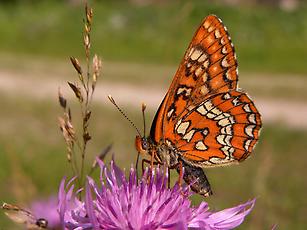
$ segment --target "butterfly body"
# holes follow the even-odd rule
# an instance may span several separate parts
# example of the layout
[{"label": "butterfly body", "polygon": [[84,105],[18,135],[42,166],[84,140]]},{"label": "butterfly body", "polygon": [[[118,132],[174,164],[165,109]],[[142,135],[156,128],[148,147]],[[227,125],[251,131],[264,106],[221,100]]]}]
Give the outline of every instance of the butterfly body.
[{"label": "butterfly body", "polygon": [[144,154],[145,153],[153,156],[155,161],[160,164],[163,164],[169,168],[175,169],[179,162],[179,158],[180,154],[176,151],[176,148],[172,146],[168,142],[160,141],[159,143],[155,143],[151,138],[152,137],[143,138],[137,135],[136,140],[136,148],[139,152]]},{"label": "butterfly body", "polygon": [[191,189],[199,194],[204,196],[208,196],[212,194],[211,188],[208,180],[202,168],[191,164],[188,160],[187,162],[181,157],[181,153],[177,151],[176,147],[171,145],[168,141],[166,144],[163,140],[159,144],[152,142],[151,137],[145,138],[138,136],[136,138],[136,149],[141,153],[145,153],[149,154],[153,156],[155,161],[156,162],[165,166],[170,169],[176,169],[179,174],[181,173],[182,167],[184,167],[184,171],[183,178],[187,184],[191,185]]},{"label": "butterfly body", "polygon": [[258,140],[261,126],[261,116],[254,104],[247,94],[238,88],[238,79],[237,62],[234,48],[226,28],[220,19],[213,14],[205,18],[196,32],[173,79],[172,83],[157,112],[153,121],[149,138],[136,137],[136,145],[138,152],[150,154],[156,162],[178,170],[178,165],[181,164],[185,169],[183,179],[188,183],[194,183],[193,190],[206,196],[211,194],[210,186],[202,168],[222,166],[240,162],[249,157]]}]

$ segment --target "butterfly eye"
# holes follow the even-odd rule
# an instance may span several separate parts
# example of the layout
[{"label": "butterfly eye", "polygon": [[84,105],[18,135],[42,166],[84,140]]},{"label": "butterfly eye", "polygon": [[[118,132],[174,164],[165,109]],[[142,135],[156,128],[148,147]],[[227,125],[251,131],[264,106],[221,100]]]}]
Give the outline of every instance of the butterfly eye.
[{"label": "butterfly eye", "polygon": [[149,146],[148,147],[148,143],[146,139],[142,139],[142,146],[143,150],[147,150]]}]

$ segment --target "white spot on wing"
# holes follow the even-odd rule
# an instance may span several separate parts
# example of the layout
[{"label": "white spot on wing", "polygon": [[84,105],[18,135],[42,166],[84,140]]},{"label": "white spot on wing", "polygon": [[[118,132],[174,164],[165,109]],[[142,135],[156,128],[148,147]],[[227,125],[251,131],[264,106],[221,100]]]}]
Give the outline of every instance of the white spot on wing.
[{"label": "white spot on wing", "polygon": [[220,120],[226,117],[223,115],[225,114],[221,114],[217,116],[213,119],[216,120]]},{"label": "white spot on wing", "polygon": [[222,113],[213,119],[215,120],[219,120],[232,116],[228,113],[224,112],[225,113]]},{"label": "white spot on wing", "polygon": [[225,135],[218,135],[217,137],[217,141],[221,144],[223,145],[232,146],[230,142],[230,141],[232,137],[233,136]]},{"label": "white spot on wing", "polygon": [[231,97],[229,93],[227,93],[223,95],[223,98],[226,100],[231,98]]},{"label": "white spot on wing", "polygon": [[246,151],[249,151],[250,143],[251,145],[252,140],[249,139],[245,141],[244,147]]},{"label": "white spot on wing", "polygon": [[209,60],[207,59],[203,64],[203,66],[206,70],[208,68],[209,64]]},{"label": "white spot on wing", "polygon": [[183,136],[183,139],[187,140],[187,142],[191,142],[190,141],[192,138],[195,132],[195,130],[193,129],[191,130]]},{"label": "white spot on wing", "polygon": [[198,49],[194,50],[195,51],[191,54],[190,58],[193,60],[197,60],[203,52],[199,49]]},{"label": "white spot on wing", "polygon": [[214,108],[214,105],[209,101],[208,101],[203,104],[204,106],[208,111]]},{"label": "white spot on wing", "polygon": [[194,47],[192,47],[188,55],[190,58],[191,55],[194,51]]},{"label": "white spot on wing", "polygon": [[215,26],[211,26],[208,28],[208,32],[212,32],[214,30]]},{"label": "white spot on wing", "polygon": [[220,38],[221,36],[221,34],[219,30],[217,28],[215,31],[215,36],[216,38]]},{"label": "white spot on wing", "polygon": [[202,76],[203,82],[206,82],[208,78],[208,76],[207,72],[204,72]]},{"label": "white spot on wing", "polygon": [[198,78],[200,76],[202,72],[202,68],[200,67],[198,67],[195,72],[195,74]]},{"label": "white spot on wing", "polygon": [[245,127],[245,131],[248,136],[253,137],[254,137],[253,132],[253,131],[256,126],[257,125],[249,125]]},{"label": "white spot on wing", "polygon": [[209,132],[208,128],[205,128],[202,133],[203,133],[204,136],[207,136]]},{"label": "white spot on wing", "polygon": [[233,136],[226,135],[225,139],[224,139],[226,144],[229,146],[232,146],[230,142],[230,141],[232,137]]},{"label": "white spot on wing", "polygon": [[230,125],[227,126],[222,128],[221,131],[222,134],[226,134],[231,135],[232,133],[232,126]]},{"label": "white spot on wing", "polygon": [[177,95],[182,94],[184,92],[185,92],[185,96],[189,96],[191,92],[191,88],[181,87],[183,88],[178,88],[177,93]]},{"label": "white spot on wing", "polygon": [[216,115],[210,112],[209,112],[205,115],[210,119],[211,119],[215,117]]},{"label": "white spot on wing", "polygon": [[226,145],[224,141],[224,136],[226,135],[218,135],[217,138],[218,143],[223,144],[221,145]]},{"label": "white spot on wing", "polygon": [[232,155],[235,150],[233,147],[227,146],[223,146],[221,149],[225,155],[229,158],[232,158]]},{"label": "white spot on wing", "polygon": [[201,106],[200,106],[196,109],[197,111],[198,112],[202,115],[206,115],[207,111],[202,104]]},{"label": "white spot on wing", "polygon": [[243,107],[244,111],[247,112],[252,112],[251,108],[250,108],[249,104],[245,104]]},{"label": "white spot on wing", "polygon": [[207,55],[204,53],[199,57],[198,62],[202,63],[203,62],[207,59]]},{"label": "white spot on wing", "polygon": [[175,130],[177,130],[178,126],[181,124],[182,120],[181,118],[176,124],[175,126]]},{"label": "white spot on wing", "polygon": [[227,57],[225,57],[222,61],[221,65],[223,65],[221,66],[226,68],[230,66],[230,65],[227,60]]},{"label": "white spot on wing", "polygon": [[222,40],[220,40],[222,45],[225,45],[226,43],[224,38],[224,37],[220,39]]},{"label": "white spot on wing", "polygon": [[256,124],[256,115],[253,113],[249,115],[248,118],[249,122],[255,124]]},{"label": "white spot on wing", "polygon": [[232,100],[232,104],[235,106],[237,106],[241,104],[237,96],[236,98]]},{"label": "white spot on wing", "polygon": [[185,134],[188,127],[189,127],[190,123],[189,121],[185,122],[182,122],[177,128],[177,133],[179,134],[183,134],[184,135]]},{"label": "white spot on wing", "polygon": [[226,78],[230,80],[233,80],[231,74],[229,70],[226,72]]},{"label": "white spot on wing", "polygon": [[199,150],[203,151],[208,149],[208,147],[202,142],[204,141],[198,141],[195,146],[196,149]]},{"label": "white spot on wing", "polygon": [[217,115],[221,114],[222,112],[222,111],[215,107],[215,108],[212,109],[211,112]]},{"label": "white spot on wing", "polygon": [[170,118],[174,111],[174,109],[172,109],[167,113],[167,117]]},{"label": "white spot on wing", "polygon": [[225,159],[216,157],[211,157],[210,160],[211,163],[214,164],[224,164],[227,163],[225,164],[229,163],[229,161],[226,157]]},{"label": "white spot on wing", "polygon": [[233,116],[225,118],[224,118],[218,121],[218,125],[222,126],[223,127],[228,126],[226,125],[234,124],[235,122],[234,118],[233,117]]}]

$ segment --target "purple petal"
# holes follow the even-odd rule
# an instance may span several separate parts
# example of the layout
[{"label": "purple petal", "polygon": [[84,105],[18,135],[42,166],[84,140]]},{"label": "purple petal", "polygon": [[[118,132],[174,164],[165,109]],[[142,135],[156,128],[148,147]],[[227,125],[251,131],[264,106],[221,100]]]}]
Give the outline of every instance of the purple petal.
[{"label": "purple petal", "polygon": [[206,221],[209,226],[215,227],[219,229],[231,229],[236,227],[240,225],[244,220],[245,216],[247,216],[251,211],[255,203],[255,199],[252,200],[233,208],[229,208],[215,213],[211,214]]},{"label": "purple petal", "polygon": [[86,185],[85,201],[85,205],[87,213],[87,217],[88,216],[90,221],[93,225],[94,229],[99,227],[97,226],[99,226],[94,213],[93,201],[91,191],[91,187],[89,182],[87,182]]},{"label": "purple petal", "polygon": [[171,188],[167,188],[168,178],[168,171],[164,171],[162,167],[155,169],[146,169],[139,182],[135,169],[131,167],[128,178],[125,177],[123,171],[118,168],[114,162],[112,162],[109,170],[102,161],[98,160],[97,161],[101,169],[100,178],[101,190],[89,176],[86,184],[85,203],[77,199],[77,194],[73,192],[73,185],[65,186],[65,180],[62,180],[59,191],[59,197],[62,201],[61,211],[65,225],[70,229],[85,229],[89,228],[98,229],[138,229],[142,230],[159,229],[228,229],[233,228],[241,224],[245,217],[252,209],[255,202],[254,200],[230,209],[214,213],[208,211],[208,206],[206,202],[202,202],[199,207],[193,208],[189,199],[191,193],[188,185],[183,187],[177,183]]}]

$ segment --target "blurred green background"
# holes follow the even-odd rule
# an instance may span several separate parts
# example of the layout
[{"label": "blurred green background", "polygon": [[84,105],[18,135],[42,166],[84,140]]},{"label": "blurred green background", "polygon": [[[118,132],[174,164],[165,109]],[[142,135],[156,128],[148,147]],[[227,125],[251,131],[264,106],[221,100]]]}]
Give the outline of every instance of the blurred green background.
[{"label": "blurred green background", "polygon": [[[273,224],[277,224],[279,229],[306,229],[307,200],[305,196],[307,187],[306,177],[307,127],[307,3],[297,0],[274,0],[174,1],[135,0],[127,1],[90,1],[94,11],[94,21],[92,35],[92,50],[103,58],[103,70],[93,107],[93,118],[90,128],[93,138],[89,146],[88,166],[96,155],[108,144],[113,143],[113,151],[120,167],[130,167],[136,155],[134,148],[135,131],[104,98],[111,92],[138,127],[142,127],[140,105],[142,101],[148,103],[147,123],[150,124],[155,112],[198,25],[205,16],[212,13],[220,17],[229,30],[238,57],[240,76],[240,86],[254,98],[263,116],[264,124],[260,141],[252,157],[240,165],[206,170],[215,194],[207,200],[212,210],[220,210],[256,197],[256,206],[240,229],[270,229]],[[0,94],[1,98],[0,129],[0,200],[25,206],[38,197],[45,197],[56,193],[61,179],[64,175],[71,176],[70,168],[66,161],[65,145],[57,124],[57,117],[63,114],[57,103],[57,89],[61,86],[72,108],[74,121],[78,124],[78,106],[64,82],[73,81],[77,79],[67,57],[76,56],[83,62],[82,33],[83,4],[76,0],[64,1],[0,1]],[[4,216],[0,212],[0,229],[20,229]],[[202,200],[198,195],[192,198],[197,204]]]}]

